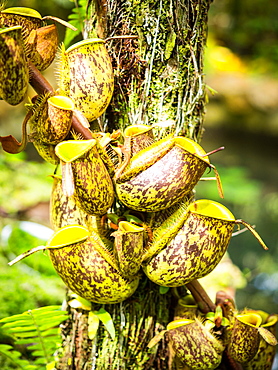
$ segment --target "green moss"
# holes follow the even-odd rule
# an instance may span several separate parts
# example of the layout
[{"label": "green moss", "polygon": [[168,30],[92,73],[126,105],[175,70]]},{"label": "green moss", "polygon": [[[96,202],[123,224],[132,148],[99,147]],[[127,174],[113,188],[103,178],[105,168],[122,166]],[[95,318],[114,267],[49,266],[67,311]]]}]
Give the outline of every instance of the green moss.
[{"label": "green moss", "polygon": [[[200,5],[196,6],[194,2],[181,1],[172,10],[172,1],[128,1],[125,10],[120,9],[123,22],[119,25],[119,29],[114,30],[115,34],[122,34],[127,32],[132,35],[137,34],[138,40],[129,42],[129,46],[122,48],[123,58],[120,53],[114,56],[121,61],[121,66],[116,69],[116,86],[121,86],[120,90],[116,92],[112,104],[113,110],[118,112],[115,116],[117,128],[123,128],[131,124],[152,124],[160,126],[160,135],[164,136],[170,132],[185,135],[198,141],[201,137],[206,97],[203,75],[203,49],[206,42],[206,24],[209,2],[205,1]],[[118,24],[113,13],[109,14],[111,24]]]}]

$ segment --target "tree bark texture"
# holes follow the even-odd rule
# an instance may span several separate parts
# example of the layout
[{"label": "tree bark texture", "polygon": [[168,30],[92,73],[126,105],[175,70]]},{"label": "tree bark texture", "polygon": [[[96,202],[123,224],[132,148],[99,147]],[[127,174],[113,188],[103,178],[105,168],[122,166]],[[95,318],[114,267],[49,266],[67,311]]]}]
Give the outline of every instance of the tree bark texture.
[{"label": "tree bark texture", "polygon": [[[95,10],[95,15],[91,20],[98,36],[107,39],[107,46],[113,62],[115,77],[115,91],[110,105],[105,115],[101,118],[100,126],[106,131],[121,130],[132,124],[146,124],[154,126],[156,137],[160,138],[170,134],[186,136],[197,141],[201,140],[206,100],[206,90],[203,77],[203,56],[207,32],[207,19],[210,0],[96,0],[89,3]],[[152,350],[147,347],[150,339],[163,330],[173,318],[178,291],[173,288],[165,294],[161,294],[158,286],[150,282],[142,275],[139,287],[133,296],[120,304],[108,305],[103,306],[112,316],[116,331],[116,337],[113,341],[103,326],[99,327],[96,337],[91,341],[88,336],[88,311],[68,307],[70,318],[62,327],[63,348],[57,368],[61,370],[110,369],[167,370],[182,369],[173,360],[166,336]],[[101,306],[92,303],[92,310],[98,310]]]},{"label": "tree bark texture", "polygon": [[107,38],[115,36],[134,36],[138,38],[116,39],[107,42],[115,66],[115,93],[108,112],[108,128],[123,128],[131,124],[141,124],[158,125],[157,132],[158,137],[173,131],[176,135],[181,134],[199,141],[202,133],[206,96],[205,85],[203,79],[203,54],[206,41],[207,29],[207,19],[210,1],[206,0],[182,0],[128,1],[98,1],[97,8],[98,14],[96,26],[99,36]]}]

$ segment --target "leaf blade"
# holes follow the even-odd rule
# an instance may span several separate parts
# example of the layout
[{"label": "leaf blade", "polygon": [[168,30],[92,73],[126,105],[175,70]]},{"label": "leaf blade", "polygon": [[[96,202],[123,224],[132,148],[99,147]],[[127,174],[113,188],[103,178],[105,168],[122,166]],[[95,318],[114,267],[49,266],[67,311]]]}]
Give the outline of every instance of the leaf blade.
[{"label": "leaf blade", "polygon": [[101,308],[97,311],[94,311],[94,312],[98,317],[99,319],[103,324],[113,340],[115,339],[115,329],[113,321],[111,316],[105,309]]}]

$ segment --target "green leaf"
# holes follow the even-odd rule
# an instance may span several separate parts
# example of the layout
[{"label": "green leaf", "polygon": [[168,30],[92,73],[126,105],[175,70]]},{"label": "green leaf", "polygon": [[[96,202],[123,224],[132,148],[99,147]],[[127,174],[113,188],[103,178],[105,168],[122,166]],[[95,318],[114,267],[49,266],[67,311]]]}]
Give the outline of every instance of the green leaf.
[{"label": "green leaf", "polygon": [[55,311],[54,312],[56,311],[66,313],[66,311],[62,311],[61,308],[61,306],[57,305],[49,305],[51,306],[47,306],[38,308],[31,310],[34,315],[36,315],[36,313],[48,312],[53,311],[51,312]]},{"label": "green leaf", "polygon": [[1,351],[6,351],[12,349],[13,347],[9,345],[1,344],[0,345],[0,351],[3,350]]},{"label": "green leaf", "polygon": [[59,333],[59,328],[55,327],[56,328],[52,328],[48,330],[42,332],[41,335],[44,337],[56,335],[60,334]]},{"label": "green leaf", "polygon": [[167,287],[161,286],[159,288],[159,293],[162,294],[166,294],[169,290],[171,288]]},{"label": "green leaf", "polygon": [[210,320],[213,321],[214,321],[215,315],[215,313],[213,312],[208,312],[205,317]]},{"label": "green leaf", "polygon": [[[39,350],[41,350],[42,346],[41,347],[41,343],[34,343],[30,344],[29,342],[28,348],[32,351]],[[17,345],[19,344],[16,340],[15,344]],[[45,345],[45,342],[44,343]]]},{"label": "green leaf", "polygon": [[7,333],[7,331],[12,334],[13,333],[18,333],[27,332],[25,333],[35,331],[38,329],[34,326],[27,326],[29,327],[25,326],[21,327],[20,326],[14,327],[16,326],[11,327],[7,328],[9,327],[3,326],[3,328]]},{"label": "green leaf", "polygon": [[46,324],[42,323],[44,324],[40,326],[40,332],[43,333],[43,332],[53,328],[56,327],[57,327],[58,330],[58,326],[62,323],[61,322],[65,320],[64,318],[63,320],[59,320],[55,321]]},{"label": "green leaf", "polygon": [[226,317],[223,317],[221,323],[222,326],[229,326],[230,324],[229,318],[228,320]]},{"label": "green leaf", "polygon": [[90,311],[91,309],[91,302],[77,295],[75,295],[75,299],[72,300],[67,303],[71,306],[70,307],[77,309],[78,308]]},{"label": "green leaf", "polygon": [[99,322],[100,320],[97,314],[96,313],[91,311],[90,313],[89,311],[88,322],[88,335],[90,340],[93,340],[95,337],[99,326]]},{"label": "green leaf", "polygon": [[44,320],[51,319],[57,319],[61,318],[68,317],[68,313],[65,311],[54,311],[50,312],[47,312],[49,313],[43,312],[38,312],[40,313],[33,312],[33,314],[36,319],[40,319],[40,318]]},{"label": "green leaf", "polygon": [[127,221],[132,223],[136,223],[140,225],[143,223],[142,220],[141,220],[135,216],[131,214],[130,215],[128,210],[127,212],[124,213],[124,217],[125,216]]},{"label": "green leaf", "polygon": [[6,328],[11,328],[15,326],[15,321],[18,328],[19,326],[22,327],[27,327],[31,325],[32,324],[32,320],[31,322],[30,318],[29,316],[27,321],[27,319],[25,320],[15,320],[11,322],[7,322],[1,327]]},{"label": "green leaf", "polygon": [[66,30],[64,41],[65,46],[66,48],[70,46],[71,43],[74,39],[76,37],[82,32],[82,29],[79,20],[72,19],[71,20],[69,16],[68,22],[73,26],[76,27],[77,31],[74,31],[68,28]]},{"label": "green leaf", "polygon": [[[43,338],[43,342],[42,340],[44,346],[51,347],[56,346],[57,342],[60,342],[59,336],[52,336],[54,337],[49,337]],[[42,348],[40,339],[39,341],[38,338],[33,341],[35,342],[30,343],[29,341],[29,344],[32,348],[32,350],[38,349]],[[17,341],[16,344],[18,344]]]},{"label": "green leaf", "polygon": [[27,314],[23,313],[23,314],[14,315],[9,317],[4,318],[0,320],[0,323],[14,322],[18,320],[23,319],[26,317],[26,321],[29,320],[29,316]]},{"label": "green leaf", "polygon": [[105,309],[101,308],[100,307],[99,311],[94,311],[94,313],[98,316],[99,320],[103,323],[106,329],[109,333],[112,339],[114,340],[115,338],[115,328],[111,316]]},{"label": "green leaf", "polygon": [[[17,339],[15,343],[17,345],[30,345],[30,338],[26,339],[28,338],[24,338],[20,339]],[[34,345],[36,343],[38,339],[34,339],[33,341]]]},{"label": "green leaf", "polygon": [[[68,312],[60,310],[60,306],[48,306],[37,309],[29,310],[21,314],[2,319],[0,323],[4,332],[16,338],[15,343],[17,345],[28,345],[34,356],[38,356],[35,361],[36,364],[46,364],[52,361],[53,354],[61,341],[58,325],[68,318]],[[35,370],[39,370],[37,366]],[[16,358],[17,354],[14,355]]]},{"label": "green leaf", "polygon": [[[23,338],[29,338],[33,339],[37,334],[37,330],[33,330],[33,331],[22,332],[16,331],[18,332],[14,332],[14,334],[16,337]],[[12,331],[11,334],[13,334]]]},{"label": "green leaf", "polygon": [[14,350],[12,346],[1,344],[0,345],[0,356],[8,358],[13,364],[17,366],[18,369],[27,370],[38,370],[37,367],[38,366],[32,365],[27,361],[20,358],[21,357],[21,353],[17,351]]},{"label": "green leaf", "polygon": [[47,363],[45,359],[46,358],[41,357],[39,359],[38,357],[35,361],[36,364],[42,364],[47,365]]},{"label": "green leaf", "polygon": [[33,351],[32,352],[32,356],[37,357],[44,357],[44,352],[41,350],[35,350]]},{"label": "green leaf", "polygon": [[53,311],[51,316],[51,313],[49,313],[33,315],[33,319],[40,321],[42,323],[47,323],[51,321],[52,318],[52,321],[56,321],[60,320],[61,322],[68,318],[68,313],[66,312],[61,312],[61,310],[58,314],[57,311]]},{"label": "green leaf", "polygon": [[67,21],[79,31],[74,31],[69,28],[66,29],[66,31],[64,41],[65,47],[67,48],[73,40],[76,37],[82,33],[83,29],[84,21],[86,18],[86,14],[87,0],[80,0],[77,2],[76,0],[76,4],[79,6],[74,8],[73,7],[72,14],[70,14]]}]

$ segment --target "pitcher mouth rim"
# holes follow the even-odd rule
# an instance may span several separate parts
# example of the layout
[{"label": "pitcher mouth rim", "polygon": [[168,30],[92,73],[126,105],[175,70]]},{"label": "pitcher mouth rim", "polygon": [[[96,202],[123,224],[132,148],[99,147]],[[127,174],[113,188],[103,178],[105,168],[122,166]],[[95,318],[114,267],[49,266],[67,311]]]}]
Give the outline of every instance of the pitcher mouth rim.
[{"label": "pitcher mouth rim", "polygon": [[[175,144],[180,147],[184,150],[196,157],[204,162],[209,166],[210,166],[210,162],[209,158],[204,150],[198,143],[191,139],[186,137],[180,136],[178,136],[174,138]],[[191,148],[188,148],[182,145],[182,142],[185,142]]]},{"label": "pitcher mouth rim", "polygon": [[82,46],[87,45],[101,43],[99,44],[104,44],[105,42],[105,40],[98,38],[91,38],[83,40],[82,40],[70,46],[66,51],[67,54],[79,47]]},{"label": "pitcher mouth rim", "polygon": [[[236,221],[236,220],[233,214],[223,205],[222,204],[212,200],[204,199],[199,199],[192,203],[188,206],[188,210],[192,213],[201,215],[207,217],[219,219],[224,221],[228,221],[232,222]],[[196,208],[201,205],[202,206],[198,209]],[[213,211],[210,214],[209,211]],[[195,207],[196,209],[193,208]]]},{"label": "pitcher mouth rim", "polygon": [[[8,7],[10,8],[3,9],[0,13],[6,14],[10,14],[19,15],[31,18],[42,19],[42,17],[40,13],[34,9],[26,7]],[[23,11],[28,9],[29,11],[29,15],[27,11],[25,14],[22,14]],[[21,12],[20,11],[21,9]]]},{"label": "pitcher mouth rim", "polygon": [[[87,152],[93,147],[97,144],[95,139],[91,139],[89,140],[69,140],[60,142],[55,148],[55,153],[58,157],[60,159],[66,163],[70,163],[81,156]],[[75,152],[73,149],[68,152],[64,153],[61,151],[61,147],[65,147],[69,146],[70,149],[72,145],[77,147],[76,148]]]}]

